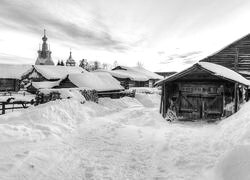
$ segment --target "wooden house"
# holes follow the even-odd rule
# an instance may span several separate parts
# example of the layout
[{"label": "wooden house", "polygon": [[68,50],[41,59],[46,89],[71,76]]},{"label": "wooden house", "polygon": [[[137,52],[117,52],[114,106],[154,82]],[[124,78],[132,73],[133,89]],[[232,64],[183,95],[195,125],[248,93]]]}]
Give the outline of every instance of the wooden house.
[{"label": "wooden house", "polygon": [[52,81],[57,81],[66,78],[68,74],[77,73],[82,73],[87,71],[83,69],[84,68],[73,66],[60,66],[42,65],[33,65],[28,72],[24,74],[22,78],[25,79],[27,79],[33,82]]},{"label": "wooden house", "polygon": [[93,89],[97,91],[99,93],[104,92],[108,92],[110,93],[115,92],[119,92],[125,89],[121,86],[119,81],[118,81],[114,78],[108,73],[102,72],[86,72],[84,73],[70,74],[64,79],[60,82],[58,87],[56,88],[78,88]]},{"label": "wooden house", "polygon": [[72,73],[68,74],[64,77],[62,79],[51,81],[45,80],[47,81],[38,81],[40,82],[34,81],[30,82],[27,86],[27,91],[31,93],[35,93],[39,90],[44,89],[53,89],[74,88],[80,88],[84,89],[95,90],[99,93],[113,93],[121,91],[125,89],[119,84],[121,83],[114,78],[110,75],[110,74],[102,72],[87,72],[87,71],[83,73]]},{"label": "wooden house", "polygon": [[237,72],[243,76],[248,79],[250,79],[250,34],[247,35],[237,40],[215,53],[199,61],[202,62],[209,62],[221,65],[233,70]]},{"label": "wooden house", "polygon": [[164,78],[163,77],[157,74],[147,70],[145,68],[141,67],[132,67],[122,66],[118,66],[116,67],[110,71],[106,70],[99,70],[97,71],[102,71],[110,73],[113,77],[117,79],[124,88],[127,89],[134,87],[153,87],[156,81],[157,81]]},{"label": "wooden house", "polygon": [[245,95],[246,90],[250,83],[250,82],[238,73],[227,68],[216,64],[205,62],[200,62],[185,70],[175,74],[156,83],[162,87],[161,103],[160,106],[160,111],[165,119],[167,113],[169,109],[175,112],[177,116],[181,119],[189,120],[204,119],[216,119],[231,114],[226,111],[231,104],[235,113],[238,109],[239,103],[244,101],[248,98]]},{"label": "wooden house", "polygon": [[0,67],[0,91],[2,92],[11,91],[15,91],[15,92],[20,90],[21,82],[22,75],[30,69],[32,67],[29,65],[17,65],[5,64],[1,64]]}]

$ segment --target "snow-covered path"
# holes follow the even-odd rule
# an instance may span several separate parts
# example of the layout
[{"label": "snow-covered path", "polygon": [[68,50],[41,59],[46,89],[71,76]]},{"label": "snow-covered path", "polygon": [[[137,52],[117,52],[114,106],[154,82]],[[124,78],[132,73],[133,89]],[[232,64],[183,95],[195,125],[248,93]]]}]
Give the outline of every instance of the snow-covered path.
[{"label": "snow-covered path", "polygon": [[159,114],[157,105],[151,97],[137,97],[137,101],[130,98],[120,100],[102,99],[99,105],[92,103],[88,103],[81,105],[76,102],[67,101],[63,102],[53,102],[47,105],[41,106],[39,110],[35,108],[23,113],[6,116],[1,120],[0,127],[2,131],[0,134],[0,179],[88,179],[153,179],[180,180],[211,179],[213,170],[221,156],[233,146],[233,142],[229,141],[222,141],[221,138],[226,131],[221,132],[223,129],[220,125],[200,123],[170,123],[163,120]]}]

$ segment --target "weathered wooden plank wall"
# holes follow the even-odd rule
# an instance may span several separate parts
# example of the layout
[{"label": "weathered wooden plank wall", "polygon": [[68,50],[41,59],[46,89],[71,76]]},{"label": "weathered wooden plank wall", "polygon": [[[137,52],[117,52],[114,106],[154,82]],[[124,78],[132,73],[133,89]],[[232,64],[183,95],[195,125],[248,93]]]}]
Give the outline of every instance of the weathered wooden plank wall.
[{"label": "weathered wooden plank wall", "polygon": [[[207,57],[201,60],[201,61],[210,62],[224,66],[233,70],[235,70],[235,59],[238,55],[238,64],[237,68],[239,72],[244,71],[248,71],[250,74],[250,34],[231,44],[225,48],[218,52],[213,55]],[[243,75],[247,78],[250,79],[250,75]],[[238,49],[238,53],[237,55],[237,51]]]}]

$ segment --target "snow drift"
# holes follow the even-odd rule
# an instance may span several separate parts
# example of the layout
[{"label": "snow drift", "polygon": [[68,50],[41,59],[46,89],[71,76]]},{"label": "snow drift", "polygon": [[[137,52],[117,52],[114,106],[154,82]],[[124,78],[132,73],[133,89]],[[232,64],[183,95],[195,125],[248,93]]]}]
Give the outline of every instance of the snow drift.
[{"label": "snow drift", "polygon": [[83,104],[74,100],[63,100],[51,102],[21,111],[8,114],[0,117],[0,179],[129,179],[152,179],[187,180],[214,180],[249,179],[250,158],[250,126],[249,115],[250,103],[246,103],[239,112],[217,124],[209,124],[201,122],[192,122],[186,123],[176,122],[170,123],[165,121],[158,112],[159,104],[159,95],[153,94],[139,94],[134,98],[125,97],[120,99],[100,98],[99,104],[88,102]]}]

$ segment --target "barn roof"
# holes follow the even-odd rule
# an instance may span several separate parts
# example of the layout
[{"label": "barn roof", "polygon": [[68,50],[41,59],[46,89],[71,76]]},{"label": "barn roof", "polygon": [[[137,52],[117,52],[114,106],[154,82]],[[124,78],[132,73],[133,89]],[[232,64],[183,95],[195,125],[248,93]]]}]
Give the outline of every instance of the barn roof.
[{"label": "barn roof", "polygon": [[212,63],[206,62],[200,62],[198,63],[197,63],[191,67],[173,75],[166,78],[157,82],[156,84],[159,85],[164,83],[165,82],[170,82],[177,79],[182,77],[190,73],[194,70],[198,68],[204,70],[210,74],[233,82],[237,82],[244,85],[250,86],[250,81],[245,78],[238,73],[232,70],[220,65]]},{"label": "barn roof", "polygon": [[64,79],[66,78],[68,74],[77,73],[82,73],[87,71],[83,69],[83,68],[75,66],[60,66],[42,65],[34,65],[32,70],[34,70],[34,69],[44,77],[49,80],[56,79]]},{"label": "barn roof", "polygon": [[22,65],[6,64],[0,64],[0,78],[9,79],[21,79],[22,75],[26,73],[32,66],[33,65]]},{"label": "barn roof", "polygon": [[[103,70],[111,74],[113,77],[120,78],[124,79],[127,78],[134,81],[148,81],[150,79],[163,79],[163,76],[161,76],[153,72],[149,71],[142,67],[133,67],[121,66],[117,66],[117,67],[110,71],[108,70]],[[101,71],[103,71],[102,69]]]},{"label": "barn roof", "polygon": [[68,79],[75,85],[78,87],[83,88],[96,89],[94,90],[101,91],[108,91],[121,90],[125,89],[121,86],[119,81],[118,81],[114,78],[108,73],[102,72],[85,72],[87,73],[77,74],[70,74],[68,75]]}]

